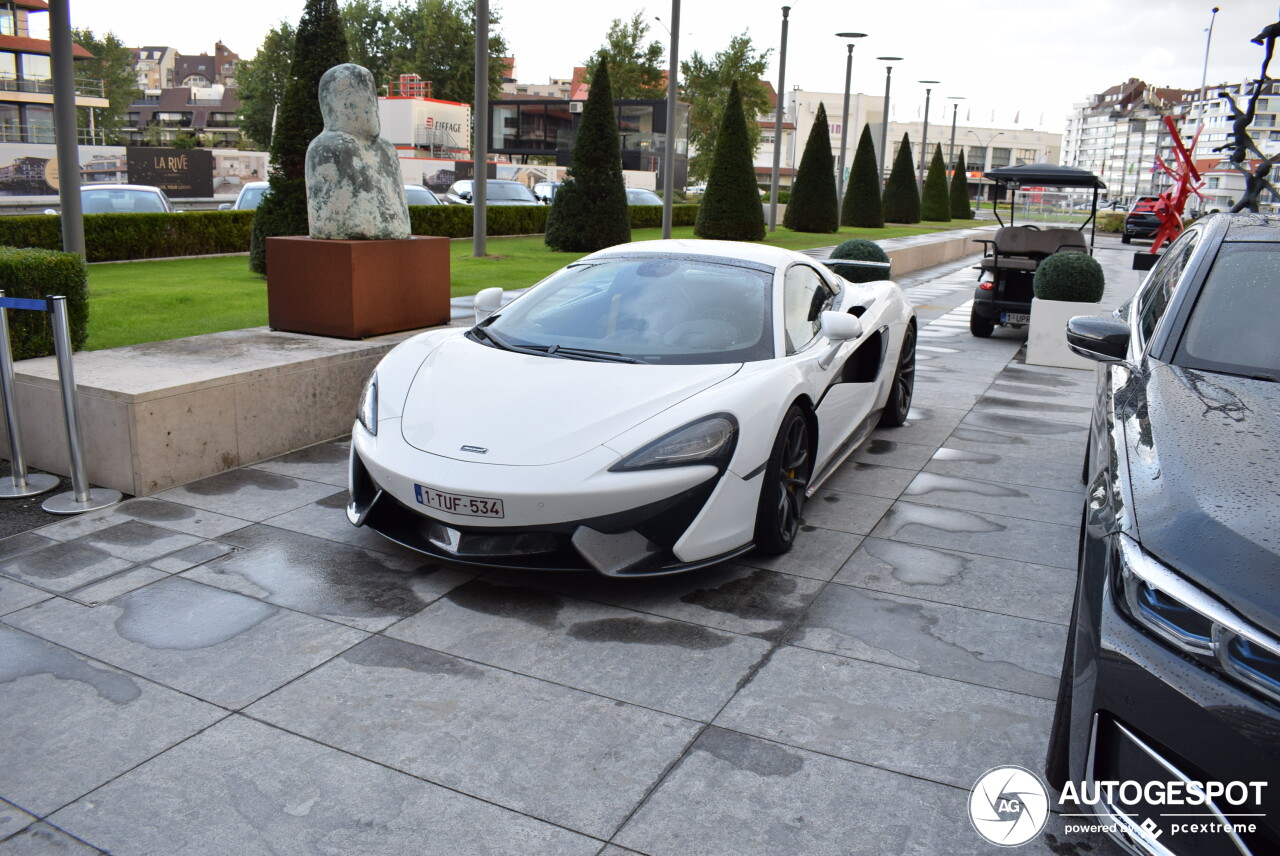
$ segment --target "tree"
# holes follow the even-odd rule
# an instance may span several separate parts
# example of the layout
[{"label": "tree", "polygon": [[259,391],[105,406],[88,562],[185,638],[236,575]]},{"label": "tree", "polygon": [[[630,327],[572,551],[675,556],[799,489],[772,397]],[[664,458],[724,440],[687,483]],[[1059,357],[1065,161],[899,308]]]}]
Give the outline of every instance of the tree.
[{"label": "tree", "polygon": [[[400,74],[415,73],[432,84],[432,98],[470,103],[474,100],[474,55],[476,10],[474,0],[415,0],[392,8],[388,14],[391,29],[388,39],[386,72],[390,78]],[[496,31],[500,18],[491,3],[489,15],[489,97],[500,97],[504,67],[503,58],[507,51],[506,43]]]},{"label": "tree", "polygon": [[970,205],[967,181],[967,169],[963,147],[958,152],[952,176],[950,191],[950,202],[952,219],[967,220],[973,219],[974,213]]},{"label": "tree", "polygon": [[[660,99],[666,96],[666,82],[662,63],[665,53],[663,45],[657,41],[641,46],[649,30],[643,11],[634,14],[630,21],[613,19],[604,44],[597,52],[596,57],[604,54],[609,70],[609,77],[615,99]],[[586,83],[591,85],[593,75],[588,75]],[[583,63],[590,67],[595,59]]]},{"label": "tree", "polygon": [[747,126],[738,85],[735,81],[731,85],[714,151],[710,176],[695,220],[694,235],[707,239],[750,241],[762,240],[765,235],[765,224],[747,133]]},{"label": "tree", "polygon": [[324,129],[317,95],[320,78],[330,67],[347,62],[348,52],[343,22],[335,0],[308,0],[296,33],[295,45],[270,151],[269,188],[254,216],[250,253],[250,270],[259,273],[266,273],[266,237],[308,234],[305,177],[305,155],[311,140]]},{"label": "tree", "polygon": [[544,242],[552,250],[570,252],[591,252],[631,240],[628,206],[621,168],[621,150],[607,62],[603,55],[599,58],[572,151],[572,163],[548,213]]},{"label": "tree", "polygon": [[929,165],[924,183],[921,213],[922,220],[947,222],[951,220],[951,209],[945,163],[939,143]]},{"label": "tree", "polygon": [[[131,104],[141,95],[133,62],[133,51],[125,46],[115,34],[110,32],[100,39],[89,29],[72,29],[72,41],[93,54],[93,59],[76,60],[75,77],[103,81],[105,96],[109,103],[106,108],[94,108],[93,126],[103,133],[103,138],[113,142],[124,123]],[[89,128],[89,108],[77,108],[79,128]]]},{"label": "tree", "polygon": [[883,198],[884,210],[884,218],[886,222],[910,224],[920,222],[921,218],[921,202],[917,186],[909,136],[904,134],[886,184]]},{"label": "tree", "polygon": [[855,154],[842,206],[840,224],[844,226],[871,228],[883,228],[884,218],[875,150],[871,130],[868,123],[864,128]]},{"label": "tree", "polygon": [[277,108],[283,98],[296,38],[296,30],[286,21],[281,21],[276,27],[269,31],[253,58],[238,64],[236,76],[238,85],[237,96],[240,102],[239,119],[241,133],[262,150],[269,150]]},{"label": "tree", "polygon": [[388,94],[386,86],[391,77],[390,65],[394,48],[399,35],[393,23],[392,14],[383,8],[379,0],[346,0],[341,12],[347,37],[350,61],[368,69],[372,74],[380,94]]},{"label": "tree", "polygon": [[824,104],[820,103],[792,187],[784,219],[783,225],[795,231],[825,233],[838,232],[840,213],[837,205],[836,186],[829,127]]},{"label": "tree", "polygon": [[753,159],[759,144],[761,131],[758,119],[771,109],[770,91],[761,79],[766,69],[771,48],[759,54],[745,31],[732,39],[726,49],[717,53],[710,62],[694,51],[689,60],[681,63],[682,99],[691,105],[689,124],[689,141],[692,154],[689,161],[689,175],[695,181],[709,178],[714,149],[731,84],[738,83],[747,125],[749,147]]}]

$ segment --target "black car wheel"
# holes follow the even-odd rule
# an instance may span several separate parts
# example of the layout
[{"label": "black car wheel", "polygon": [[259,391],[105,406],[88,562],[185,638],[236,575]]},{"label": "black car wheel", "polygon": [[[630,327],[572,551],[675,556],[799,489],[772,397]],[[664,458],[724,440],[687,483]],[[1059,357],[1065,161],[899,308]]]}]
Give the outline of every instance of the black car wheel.
[{"label": "black car wheel", "polygon": [[1127,244],[1131,244],[1131,236],[1127,232],[1123,232],[1121,237],[1122,243]]},{"label": "black car wheel", "polygon": [[981,338],[986,338],[992,335],[995,326],[994,322],[978,314],[976,306],[971,310],[970,323],[970,331],[973,336]]},{"label": "black car wheel", "polygon": [[780,554],[789,551],[800,528],[800,518],[811,467],[809,429],[804,412],[798,406],[792,406],[784,418],[765,469],[756,522],[755,543],[759,551],[770,554]]},{"label": "black car wheel", "polygon": [[915,367],[915,353],[916,333],[913,325],[909,325],[903,339],[897,368],[892,383],[892,387],[879,423],[883,427],[899,427],[905,423],[910,409],[913,394]]}]

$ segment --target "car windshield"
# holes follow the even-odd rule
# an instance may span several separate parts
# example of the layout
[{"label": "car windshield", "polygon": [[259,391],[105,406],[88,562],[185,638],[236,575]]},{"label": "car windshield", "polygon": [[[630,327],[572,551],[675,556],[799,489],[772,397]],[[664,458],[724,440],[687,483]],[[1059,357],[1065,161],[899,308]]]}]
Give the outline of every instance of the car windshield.
[{"label": "car windshield", "polygon": [[536,200],[529,189],[521,184],[510,182],[499,182],[493,181],[486,184],[486,196],[488,200],[502,200],[509,201],[513,200],[534,202]]},{"label": "car windshield", "polygon": [[433,193],[425,188],[415,187],[406,187],[405,191],[408,205],[435,205],[440,203]]},{"label": "car windshield", "polygon": [[265,192],[269,188],[265,187],[249,187],[244,189],[241,194],[237,203],[238,210],[247,210],[256,209],[259,205]]},{"label": "car windshield", "polygon": [[1280,243],[1225,243],[1217,256],[1193,308],[1174,359],[1175,364],[1249,377],[1259,376],[1280,380],[1280,339],[1275,332],[1275,319],[1280,316],[1280,289],[1275,285],[1280,278]]},{"label": "car windshield", "polygon": [[574,264],[556,273],[502,311],[481,333],[495,332],[500,340],[491,344],[540,349],[574,349],[659,364],[720,364],[768,359],[773,356],[769,301],[773,278],[762,270],[692,258],[643,257],[610,259]]},{"label": "car windshield", "polygon": [[653,192],[645,189],[627,189],[628,205],[662,205],[662,199]]},{"label": "car windshield", "polygon": [[82,193],[82,208],[84,214],[108,213],[162,213],[167,210],[161,197],[156,193],[143,190],[119,189],[84,189]]}]

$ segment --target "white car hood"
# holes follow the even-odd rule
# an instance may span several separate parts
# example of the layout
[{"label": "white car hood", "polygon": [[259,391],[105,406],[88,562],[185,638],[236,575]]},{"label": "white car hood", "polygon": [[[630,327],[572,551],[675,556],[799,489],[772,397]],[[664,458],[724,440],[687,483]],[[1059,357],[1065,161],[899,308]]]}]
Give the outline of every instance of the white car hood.
[{"label": "white car hood", "polygon": [[422,363],[405,400],[401,427],[404,440],[416,449],[450,458],[491,464],[536,466],[562,462],[585,453],[681,401],[732,376],[742,364],[667,366],[593,362],[518,354],[483,345],[460,336],[438,346]]}]

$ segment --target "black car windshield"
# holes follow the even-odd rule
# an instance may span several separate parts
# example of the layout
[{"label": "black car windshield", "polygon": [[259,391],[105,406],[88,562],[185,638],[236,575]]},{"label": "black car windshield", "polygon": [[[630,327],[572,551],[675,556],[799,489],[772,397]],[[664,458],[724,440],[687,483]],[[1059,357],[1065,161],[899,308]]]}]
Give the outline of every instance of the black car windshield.
[{"label": "black car windshield", "polygon": [[244,189],[241,194],[238,201],[238,209],[243,210],[256,209],[259,205],[264,194],[268,187],[262,186],[260,187],[249,187]]},{"label": "black car windshield", "polygon": [[767,359],[773,356],[770,316],[771,276],[765,271],[697,259],[652,257],[603,260],[572,265],[551,276],[508,307],[487,326],[505,342],[518,347],[569,349],[598,352],[660,364],[719,364]]},{"label": "black car windshield", "polygon": [[1250,377],[1280,378],[1280,337],[1276,333],[1276,321],[1280,313],[1280,243],[1225,243],[1219,252],[1193,308],[1174,358],[1175,364]]}]

